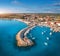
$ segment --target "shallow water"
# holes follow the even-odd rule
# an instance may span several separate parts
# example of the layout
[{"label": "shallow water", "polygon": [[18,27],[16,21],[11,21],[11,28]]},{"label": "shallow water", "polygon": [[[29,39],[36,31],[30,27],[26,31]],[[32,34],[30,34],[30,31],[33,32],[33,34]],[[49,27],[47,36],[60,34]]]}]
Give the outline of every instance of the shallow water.
[{"label": "shallow water", "polygon": [[[37,56],[60,56],[60,32],[54,32],[50,30],[50,28],[43,26],[44,27],[38,26],[37,26],[34,28],[27,34],[28,38],[30,38],[33,42],[34,40],[35,45],[34,43],[34,46],[30,47],[17,47],[16,42],[16,37],[15,37],[18,32],[22,29],[28,26],[25,24],[25,23],[13,20],[0,20],[0,56],[34,56],[32,55]],[[33,38],[35,39],[32,39]]]}]

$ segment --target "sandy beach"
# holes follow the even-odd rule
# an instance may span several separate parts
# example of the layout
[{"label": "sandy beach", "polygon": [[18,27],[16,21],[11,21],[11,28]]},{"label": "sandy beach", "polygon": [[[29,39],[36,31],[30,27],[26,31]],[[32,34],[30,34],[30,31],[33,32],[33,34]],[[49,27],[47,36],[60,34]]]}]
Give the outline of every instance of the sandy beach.
[{"label": "sandy beach", "polygon": [[15,20],[26,23],[27,25],[31,22],[26,21],[22,19],[13,19]]}]

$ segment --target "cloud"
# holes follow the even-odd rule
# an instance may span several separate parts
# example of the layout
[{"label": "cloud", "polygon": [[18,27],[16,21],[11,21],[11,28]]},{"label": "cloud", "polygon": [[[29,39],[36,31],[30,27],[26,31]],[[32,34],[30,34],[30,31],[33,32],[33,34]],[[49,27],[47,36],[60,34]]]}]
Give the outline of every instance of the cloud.
[{"label": "cloud", "polygon": [[10,3],[17,5],[21,4],[20,3],[19,1],[15,0],[14,0]]},{"label": "cloud", "polygon": [[58,3],[53,4],[53,6],[60,6],[60,2]]},{"label": "cloud", "polygon": [[46,8],[42,11],[48,12],[49,14],[49,12],[52,13],[60,13],[60,8]]}]

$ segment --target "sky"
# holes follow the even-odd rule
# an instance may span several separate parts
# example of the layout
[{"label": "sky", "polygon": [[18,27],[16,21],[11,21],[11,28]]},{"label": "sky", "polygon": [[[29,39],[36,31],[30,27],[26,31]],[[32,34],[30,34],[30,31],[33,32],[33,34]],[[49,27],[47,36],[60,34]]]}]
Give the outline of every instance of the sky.
[{"label": "sky", "polygon": [[60,13],[60,0],[0,0],[0,13]]}]

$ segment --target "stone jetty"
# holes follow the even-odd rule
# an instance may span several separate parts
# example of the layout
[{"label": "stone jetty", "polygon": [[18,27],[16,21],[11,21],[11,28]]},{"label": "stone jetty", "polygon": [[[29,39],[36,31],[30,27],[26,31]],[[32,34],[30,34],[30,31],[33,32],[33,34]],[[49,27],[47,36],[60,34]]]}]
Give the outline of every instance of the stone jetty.
[{"label": "stone jetty", "polygon": [[17,42],[17,46],[21,47],[20,46],[26,47],[27,46],[32,46],[34,44],[32,40],[28,39],[27,35],[26,37],[27,33],[29,33],[29,31],[35,26],[28,26],[28,27],[23,29],[17,33],[16,38]]}]

